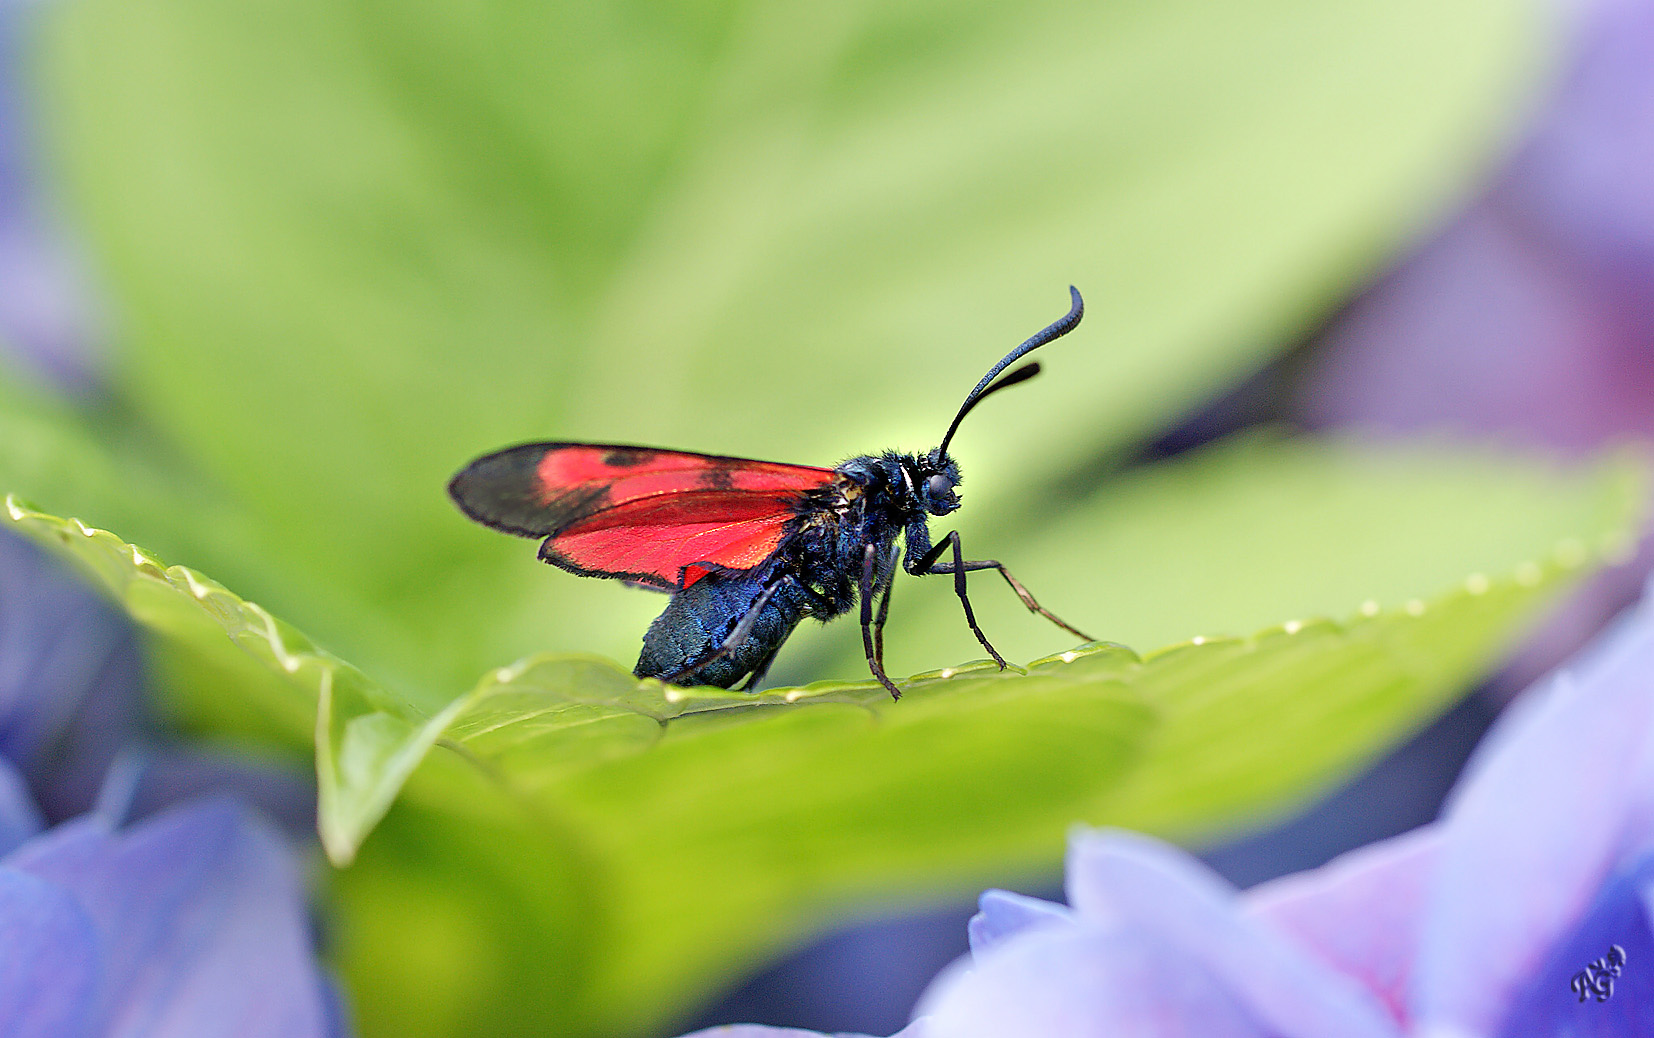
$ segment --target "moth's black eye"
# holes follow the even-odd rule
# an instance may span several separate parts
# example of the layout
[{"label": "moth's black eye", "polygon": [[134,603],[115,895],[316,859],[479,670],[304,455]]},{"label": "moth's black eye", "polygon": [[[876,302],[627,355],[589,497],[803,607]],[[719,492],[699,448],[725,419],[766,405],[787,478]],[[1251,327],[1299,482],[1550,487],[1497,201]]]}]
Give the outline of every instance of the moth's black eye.
[{"label": "moth's black eye", "polygon": [[952,488],[950,481],[943,474],[934,474],[927,480],[927,491],[929,496],[933,498],[944,498]]}]

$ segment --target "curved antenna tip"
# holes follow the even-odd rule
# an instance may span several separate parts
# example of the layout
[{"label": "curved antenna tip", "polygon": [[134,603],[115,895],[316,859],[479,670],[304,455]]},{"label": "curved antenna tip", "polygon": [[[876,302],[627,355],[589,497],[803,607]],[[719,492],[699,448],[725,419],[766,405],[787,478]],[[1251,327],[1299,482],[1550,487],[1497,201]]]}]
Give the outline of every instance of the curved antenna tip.
[{"label": "curved antenna tip", "polygon": [[[978,402],[986,396],[994,379],[1012,363],[1029,352],[1072,331],[1080,322],[1084,309],[1083,299],[1077,287],[1070,285],[1071,307],[1069,313],[1035,334],[994,365],[967,396],[944,436],[938,450],[945,455],[947,446],[963,419]],[[1033,375],[1032,371],[1006,383],[1013,384]]]}]

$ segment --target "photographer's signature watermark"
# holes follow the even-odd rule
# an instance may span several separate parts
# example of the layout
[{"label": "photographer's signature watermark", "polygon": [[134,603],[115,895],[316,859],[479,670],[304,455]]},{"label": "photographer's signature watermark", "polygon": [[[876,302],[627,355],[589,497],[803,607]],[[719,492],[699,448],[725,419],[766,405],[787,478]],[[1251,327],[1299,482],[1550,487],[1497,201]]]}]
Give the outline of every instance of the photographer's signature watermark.
[{"label": "photographer's signature watermark", "polygon": [[1589,995],[1599,1002],[1605,1002],[1612,996],[1614,979],[1619,977],[1627,960],[1625,951],[1620,945],[1611,945],[1607,954],[1591,963],[1574,975],[1570,987],[1578,996],[1580,1002],[1584,1003]]}]

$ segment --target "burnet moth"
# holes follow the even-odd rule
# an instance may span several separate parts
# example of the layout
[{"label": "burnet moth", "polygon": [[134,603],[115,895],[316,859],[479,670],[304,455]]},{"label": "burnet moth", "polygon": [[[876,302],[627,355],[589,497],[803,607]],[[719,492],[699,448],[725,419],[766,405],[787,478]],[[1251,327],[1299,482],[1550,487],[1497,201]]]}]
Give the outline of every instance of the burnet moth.
[{"label": "burnet moth", "polygon": [[1081,294],[1071,286],[1071,310],[999,360],[968,394],[938,447],[924,453],[856,456],[830,469],[624,445],[552,442],[519,445],[475,459],[451,480],[448,491],[463,513],[486,526],[525,537],[543,538],[538,558],[581,576],[615,578],[671,594],[668,606],[648,628],[634,674],[675,684],[756,687],[793,629],[805,616],[826,622],[859,605],[864,648],[871,672],[895,699],[901,691],[883,669],[883,634],[897,562],[911,575],[951,574],[970,631],[1002,669],[1007,665],[977,624],[967,593],[967,572],[996,569],[1028,608],[1084,641],[1094,640],[1048,611],[996,560],[965,560],[957,531],[933,543],[927,521],[959,509],[960,469],[946,449],[964,417],[988,396],[1038,374],[1038,361],[999,376],[1019,358],[1075,329],[1084,313]]}]

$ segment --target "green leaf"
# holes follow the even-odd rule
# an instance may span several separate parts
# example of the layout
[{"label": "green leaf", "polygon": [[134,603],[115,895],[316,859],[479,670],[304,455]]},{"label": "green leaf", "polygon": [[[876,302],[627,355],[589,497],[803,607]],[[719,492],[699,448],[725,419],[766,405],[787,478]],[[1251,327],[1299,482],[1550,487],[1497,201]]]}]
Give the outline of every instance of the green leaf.
[{"label": "green leaf", "polygon": [[1533,616],[1536,605],[1577,576],[1587,557],[1564,550],[1495,581],[1479,574],[1431,600],[1414,599],[1385,612],[1369,601],[1359,618],[1344,625],[1325,620],[1290,621],[1247,639],[1202,639],[1149,654],[1139,689],[1161,712],[1161,720],[1136,770],[1111,792],[1101,811],[1109,823],[1186,840],[1209,840],[1267,816],[1279,816],[1342,779],[1433,716],[1499,657],[1498,649]]},{"label": "green leaf", "polygon": [[[43,8],[37,69],[49,138],[115,298],[134,412],[226,493],[261,539],[242,588],[411,695],[450,690],[487,667],[549,646],[623,654],[647,603],[609,587],[545,579],[524,548],[467,526],[441,497],[444,480],[471,455],[525,439],[608,439],[818,463],[887,445],[930,446],[977,375],[1006,348],[1063,311],[1070,281],[1088,293],[1091,317],[1047,361],[1060,375],[1028,389],[1023,407],[974,416],[957,441],[984,510],[1023,496],[1042,479],[1142,435],[1278,349],[1483,168],[1535,66],[1529,11],[1501,0],[1114,4],[668,5],[293,0],[248,12],[201,0],[87,0]],[[10,483],[50,508],[85,509]]]},{"label": "green leaf", "polygon": [[[1359,615],[1348,623],[1294,622],[1248,638],[1187,643],[1141,657],[1122,647],[1100,646],[1037,661],[1024,673],[999,673],[986,663],[910,679],[899,705],[872,684],[825,684],[746,697],[697,691],[660,698],[658,688],[595,660],[545,657],[501,675],[458,716],[451,736],[385,823],[396,842],[442,863],[431,868],[370,843],[344,883],[347,903],[369,917],[344,957],[369,1013],[363,1024],[385,1033],[442,1033],[407,1010],[397,992],[438,989],[479,1029],[504,1032],[537,1026],[536,1005],[558,1004],[565,1033],[609,1033],[650,1028],[763,953],[801,935],[834,904],[900,896],[926,900],[1011,881],[1056,859],[1069,823],[1124,824],[1187,838],[1281,809],[1340,777],[1441,706],[1487,664],[1508,634],[1586,560],[1572,556],[1523,566],[1501,579],[1479,579],[1437,599]],[[498,968],[462,978],[423,972],[441,957],[416,950],[391,966],[392,950],[455,939],[393,922],[381,888],[438,888],[456,860],[500,886],[482,901],[525,909],[535,895],[550,902],[540,926],[505,925],[489,960]],[[524,835],[505,838],[478,772],[518,801]],[[507,864],[527,844],[558,858],[555,877],[514,875]],[[553,936],[555,972],[544,969],[543,935],[559,925],[581,927],[580,946]],[[479,846],[479,828],[500,845]]]}]

